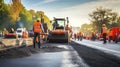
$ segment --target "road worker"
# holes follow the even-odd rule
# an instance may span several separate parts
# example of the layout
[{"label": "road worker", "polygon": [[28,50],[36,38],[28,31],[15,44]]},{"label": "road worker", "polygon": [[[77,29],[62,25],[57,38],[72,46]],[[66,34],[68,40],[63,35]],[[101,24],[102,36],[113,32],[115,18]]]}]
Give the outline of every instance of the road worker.
[{"label": "road worker", "polygon": [[76,41],[77,36],[76,32],[75,34],[74,32],[74,38]]},{"label": "road worker", "polygon": [[81,31],[80,33],[79,31],[78,36],[78,40],[82,41],[82,36],[83,36]]},{"label": "road worker", "polygon": [[73,30],[72,32],[72,27],[69,27],[70,38],[72,38]]},{"label": "road worker", "polygon": [[5,27],[3,31],[4,37],[8,34],[8,32]]},{"label": "road worker", "polygon": [[65,27],[65,30],[68,31],[68,36],[69,34],[68,41],[71,42],[72,34],[73,34],[72,30],[73,29],[69,27],[68,22]]},{"label": "road worker", "polygon": [[65,30],[69,30],[69,28],[68,24],[66,24],[65,29]]},{"label": "road worker", "polygon": [[11,28],[10,31],[10,33],[14,33],[14,28]]},{"label": "road worker", "polygon": [[101,32],[103,36],[103,42],[104,44],[108,41],[106,41],[107,32],[107,28],[105,24],[103,24],[102,27]]},{"label": "road worker", "polygon": [[83,32],[79,32],[79,40],[82,41],[83,34],[81,33]]},{"label": "road worker", "polygon": [[110,42],[111,42],[113,33],[111,28],[108,33],[109,41]]},{"label": "road worker", "polygon": [[34,22],[33,27],[34,34],[34,38],[33,43],[34,41],[33,45],[34,44],[33,46],[35,49],[36,39],[38,36],[38,47],[39,49],[41,45],[40,40],[40,33],[41,35],[44,31],[43,27],[40,21],[40,17],[39,19],[38,17],[37,22]]},{"label": "road worker", "polygon": [[76,36],[77,36],[77,40],[79,40],[79,33],[77,33]]},{"label": "road worker", "polygon": [[95,29],[92,33],[92,35],[91,39],[94,41],[95,41],[97,36],[96,35],[97,31]]},{"label": "road worker", "polygon": [[28,38],[28,33],[26,29],[25,27],[24,30],[22,34],[24,35],[21,37],[25,38]]}]

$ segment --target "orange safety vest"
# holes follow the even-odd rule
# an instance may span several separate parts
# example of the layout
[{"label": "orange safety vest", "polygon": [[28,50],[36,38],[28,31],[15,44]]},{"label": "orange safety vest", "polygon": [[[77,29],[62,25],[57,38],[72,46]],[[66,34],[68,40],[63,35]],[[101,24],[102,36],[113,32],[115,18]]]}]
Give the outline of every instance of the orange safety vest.
[{"label": "orange safety vest", "polygon": [[107,28],[106,27],[102,27],[102,33],[107,33]]},{"label": "orange safety vest", "polygon": [[39,33],[43,32],[41,30],[41,26],[40,28],[41,24],[40,22],[35,22],[33,26],[34,26],[34,32]]},{"label": "orange safety vest", "polygon": [[79,35],[79,33],[77,33],[77,38]]},{"label": "orange safety vest", "polygon": [[109,31],[108,35],[111,36],[113,35],[113,32],[111,31]]},{"label": "orange safety vest", "polygon": [[26,31],[25,31],[21,34],[23,34],[23,38],[28,38],[28,35]]},{"label": "orange safety vest", "polygon": [[5,30],[3,32],[4,35],[8,34],[8,32],[9,31]]},{"label": "orange safety vest", "polygon": [[81,33],[80,31],[79,36],[82,36],[82,32]]},{"label": "orange safety vest", "polygon": [[65,30],[69,30],[69,28],[67,24],[65,27]]}]

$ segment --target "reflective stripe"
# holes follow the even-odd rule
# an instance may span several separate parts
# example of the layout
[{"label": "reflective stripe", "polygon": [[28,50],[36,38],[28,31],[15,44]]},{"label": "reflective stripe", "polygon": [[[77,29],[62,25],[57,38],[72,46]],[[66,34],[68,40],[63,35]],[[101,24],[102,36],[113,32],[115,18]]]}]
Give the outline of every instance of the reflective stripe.
[{"label": "reflective stripe", "polygon": [[40,26],[41,26],[40,22],[35,22],[34,25],[34,32],[41,33],[42,32]]},{"label": "reflective stripe", "polygon": [[40,29],[40,26],[34,26],[35,29]]}]

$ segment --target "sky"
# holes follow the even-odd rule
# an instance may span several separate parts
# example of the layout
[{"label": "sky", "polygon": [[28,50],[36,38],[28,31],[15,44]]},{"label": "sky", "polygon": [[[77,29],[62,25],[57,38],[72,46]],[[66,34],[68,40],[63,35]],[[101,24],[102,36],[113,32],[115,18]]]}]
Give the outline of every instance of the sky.
[{"label": "sky", "polygon": [[[36,11],[44,11],[44,12],[52,21],[53,17],[60,18],[62,18],[69,17],[69,21],[71,26],[78,27],[80,27],[82,24],[87,23],[89,24],[90,22],[90,18],[88,14],[92,13],[92,11],[93,11],[98,7],[108,8],[113,10],[114,12],[118,12],[120,15],[120,0],[21,0],[22,4],[27,8],[25,9],[31,10],[29,9],[34,9]],[[11,0],[3,0],[7,3],[11,3]]]}]

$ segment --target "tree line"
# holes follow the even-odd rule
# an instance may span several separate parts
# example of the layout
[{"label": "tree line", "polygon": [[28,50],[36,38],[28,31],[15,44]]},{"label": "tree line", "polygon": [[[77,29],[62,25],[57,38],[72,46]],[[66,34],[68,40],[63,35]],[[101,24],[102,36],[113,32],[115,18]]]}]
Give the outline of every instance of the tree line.
[{"label": "tree line", "polygon": [[21,0],[12,0],[12,3],[11,4],[7,4],[3,1],[5,0],[0,0],[0,30],[4,30],[2,29],[7,28],[9,30],[12,26],[15,30],[16,29],[19,27],[24,27],[28,29],[32,29],[32,25],[34,21],[35,22],[37,18],[43,18],[45,23],[47,23],[49,27],[47,28],[51,28],[51,24],[49,18],[45,15],[43,11],[36,11],[35,13],[35,11],[31,9],[32,10],[27,10],[21,2]]},{"label": "tree line", "polygon": [[90,24],[84,24],[82,25],[80,30],[85,33],[86,33],[84,30],[88,30],[87,31],[87,34],[93,32],[91,31],[98,30],[96,31],[100,32],[102,24],[106,24],[107,28],[110,29],[113,27],[120,27],[120,16],[117,12],[113,12],[112,9],[102,8],[104,7],[97,7],[99,8],[95,8],[97,9],[95,10],[91,13],[89,14],[90,20]]}]

